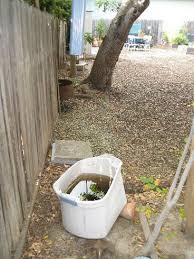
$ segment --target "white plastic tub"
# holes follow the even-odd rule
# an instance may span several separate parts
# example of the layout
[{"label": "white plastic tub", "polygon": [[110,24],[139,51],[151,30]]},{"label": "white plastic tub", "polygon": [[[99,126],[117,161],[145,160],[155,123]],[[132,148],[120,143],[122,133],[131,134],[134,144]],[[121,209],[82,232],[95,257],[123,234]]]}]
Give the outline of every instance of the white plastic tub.
[{"label": "white plastic tub", "polygon": [[[53,187],[60,201],[61,207],[63,225],[67,231],[77,236],[92,239],[104,238],[108,234],[110,230],[126,203],[127,202],[122,179],[121,172],[122,161],[111,155],[105,155],[101,156],[85,159],[78,162],[72,166],[54,183]],[[94,201],[80,201],[79,198],[75,198],[73,195],[64,193],[64,192],[72,181],[80,175],[85,173],[90,173],[105,175],[113,177],[112,183],[107,193],[102,199]]]}]

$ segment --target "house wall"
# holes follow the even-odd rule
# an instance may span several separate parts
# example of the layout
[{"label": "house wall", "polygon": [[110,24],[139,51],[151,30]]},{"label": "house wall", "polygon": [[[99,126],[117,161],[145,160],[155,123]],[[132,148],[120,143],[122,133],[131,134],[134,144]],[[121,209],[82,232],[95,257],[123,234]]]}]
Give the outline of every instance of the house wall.
[{"label": "house wall", "polygon": [[[85,18],[85,23],[84,32],[87,33],[91,33],[92,35],[92,20],[93,20],[92,16],[93,12],[91,11],[86,11]],[[88,43],[86,43],[85,46],[85,50],[84,50],[86,54],[91,55],[92,50],[92,46]]]}]

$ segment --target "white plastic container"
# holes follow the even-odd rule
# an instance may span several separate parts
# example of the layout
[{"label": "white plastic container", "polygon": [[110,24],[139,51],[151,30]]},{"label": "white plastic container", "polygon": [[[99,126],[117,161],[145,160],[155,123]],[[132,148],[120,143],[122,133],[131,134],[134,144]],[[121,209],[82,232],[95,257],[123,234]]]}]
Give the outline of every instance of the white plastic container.
[{"label": "white plastic container", "polygon": [[[122,162],[113,156],[105,154],[105,155],[85,159],[78,162],[72,166],[54,183],[53,187],[60,201],[61,207],[63,226],[69,232],[77,236],[92,239],[97,239],[104,238],[109,232],[120,213],[127,202],[124,188],[121,173]],[[70,194],[63,193],[72,181],[82,174],[88,174],[92,173],[110,176],[114,179],[107,193],[102,199],[93,201],[82,201]]]}]

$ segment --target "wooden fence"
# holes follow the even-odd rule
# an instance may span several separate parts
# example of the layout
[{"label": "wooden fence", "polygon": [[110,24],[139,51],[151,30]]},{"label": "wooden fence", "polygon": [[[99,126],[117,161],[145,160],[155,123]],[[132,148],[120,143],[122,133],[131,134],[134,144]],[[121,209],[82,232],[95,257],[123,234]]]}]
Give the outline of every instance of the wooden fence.
[{"label": "wooden fence", "polygon": [[57,96],[57,72],[59,61],[62,57],[58,58],[61,52],[64,56],[64,50],[59,51],[59,22],[50,15],[16,0],[0,0],[0,259],[11,258],[18,244],[23,226],[28,214],[28,208],[33,196],[37,176],[43,168],[48,146],[51,139],[52,130],[58,113]]},{"label": "wooden fence", "polygon": [[65,57],[66,51],[66,40],[67,26],[65,22],[64,21],[60,21],[59,24],[59,67],[60,67],[64,68],[64,64],[66,56]]},{"label": "wooden fence", "polygon": [[163,22],[160,20],[139,20],[139,21],[141,24],[142,31],[147,35],[152,35],[152,40],[154,45],[160,44],[162,39],[163,26]]},{"label": "wooden fence", "polygon": [[[154,45],[160,44],[161,43],[163,28],[163,22],[160,20],[147,20],[137,19],[134,24],[139,23],[141,24],[141,28],[143,32],[147,35],[152,35],[152,40]],[[94,36],[98,36],[97,35],[96,27],[99,21],[100,20],[93,20],[92,27],[92,33]],[[108,29],[110,25],[111,21],[110,19],[103,19],[104,23],[106,24],[106,28]]]}]

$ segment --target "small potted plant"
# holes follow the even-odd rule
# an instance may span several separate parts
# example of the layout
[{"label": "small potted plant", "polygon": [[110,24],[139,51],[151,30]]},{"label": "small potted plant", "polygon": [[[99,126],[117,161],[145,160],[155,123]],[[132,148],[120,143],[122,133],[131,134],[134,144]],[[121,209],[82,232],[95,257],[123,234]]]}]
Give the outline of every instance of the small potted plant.
[{"label": "small potted plant", "polygon": [[93,37],[91,33],[87,32],[84,34],[85,45],[86,43],[87,45],[87,43],[91,45],[93,42]]},{"label": "small potted plant", "polygon": [[183,30],[180,30],[179,34],[172,40],[172,47],[176,48],[180,45],[188,45],[188,40],[186,34]]}]

